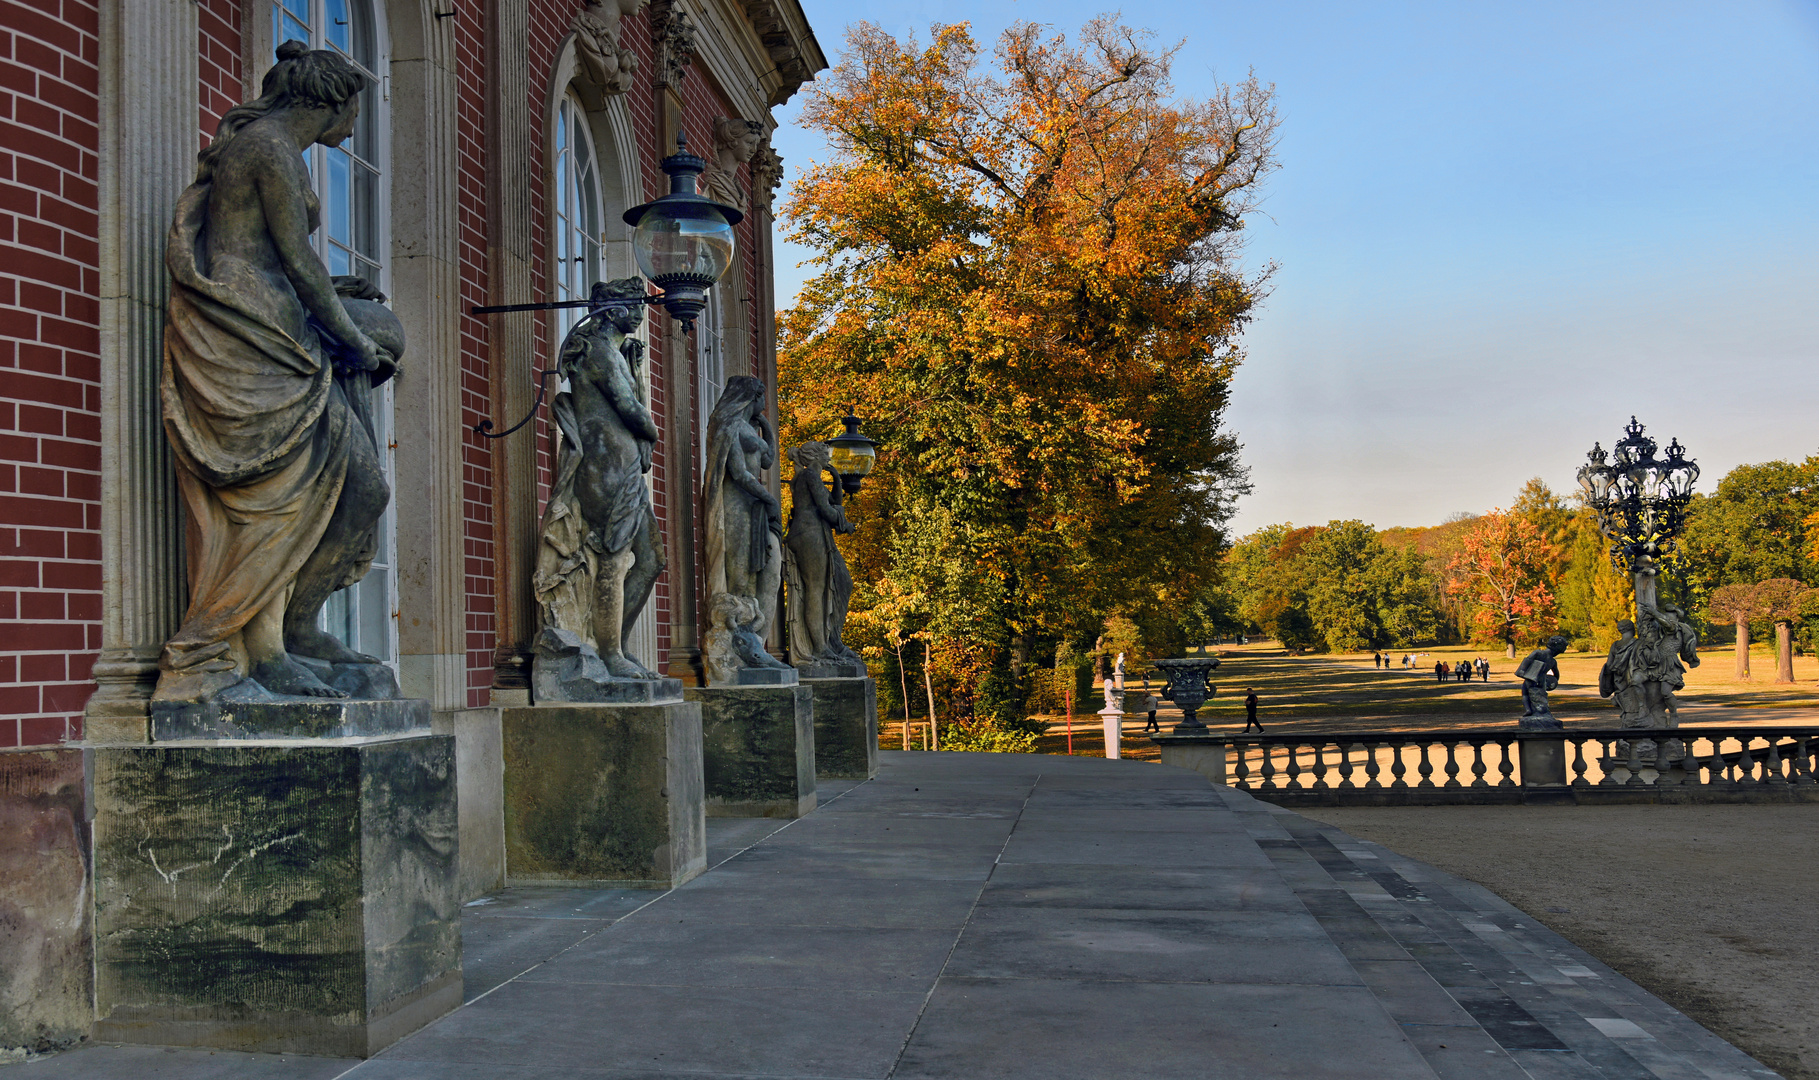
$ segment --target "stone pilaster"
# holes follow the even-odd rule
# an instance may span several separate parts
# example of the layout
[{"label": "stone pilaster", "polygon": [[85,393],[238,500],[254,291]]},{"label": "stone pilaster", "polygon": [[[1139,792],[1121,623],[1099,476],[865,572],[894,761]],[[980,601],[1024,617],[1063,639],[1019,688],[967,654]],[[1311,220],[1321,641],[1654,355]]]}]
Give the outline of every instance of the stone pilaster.
[{"label": "stone pilaster", "polygon": [[86,728],[91,739],[145,741],[149,698],[156,682],[158,652],[181,618],[187,594],[180,507],[157,397],[168,289],[162,254],[176,199],[194,177],[198,73],[196,5],[190,0],[140,0],[131,4],[102,4],[100,31],[100,316],[102,423],[103,642],[95,673],[98,689],[87,707]]},{"label": "stone pilaster", "polygon": [[[488,5],[488,305],[532,303],[531,210],[531,133],[527,109],[529,14],[525,4]],[[492,442],[494,469],[496,614],[495,691],[524,693],[529,686],[529,643],[537,623],[531,582],[539,537],[535,474],[537,441],[543,428],[540,424]],[[537,366],[533,314],[512,313],[490,317],[489,338],[495,424],[502,430],[523,417],[534,399],[533,373]]]}]

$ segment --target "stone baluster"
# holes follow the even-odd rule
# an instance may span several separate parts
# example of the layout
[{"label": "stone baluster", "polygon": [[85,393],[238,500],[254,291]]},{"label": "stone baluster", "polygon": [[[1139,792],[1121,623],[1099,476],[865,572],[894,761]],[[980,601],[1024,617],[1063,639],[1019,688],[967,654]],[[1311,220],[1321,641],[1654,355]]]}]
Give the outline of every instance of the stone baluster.
[{"label": "stone baluster", "polygon": [[1421,778],[1416,787],[1421,788],[1432,788],[1436,786],[1431,779],[1435,768],[1430,757],[1431,744],[1424,740],[1417,743],[1418,756],[1417,770]]},{"label": "stone baluster", "polygon": [[1715,735],[1710,738],[1711,750],[1707,771],[1706,783],[1713,785],[1729,784],[1728,768],[1722,753],[1722,736]]},{"label": "stone baluster", "polygon": [[1795,777],[1793,782],[1797,785],[1812,785],[1816,782],[1813,773],[1813,758],[1811,741],[1804,732],[1796,731],[1794,735],[1795,743],[1794,769]]},{"label": "stone baluster", "polygon": [[1356,786],[1352,780],[1354,767],[1351,759],[1352,747],[1356,744],[1341,742],[1339,746],[1340,757],[1338,765],[1340,780],[1338,787],[1343,790],[1355,790]]},{"label": "stone baluster", "polygon": [[1376,755],[1380,744],[1373,742],[1366,742],[1364,746],[1366,754],[1365,766],[1366,780],[1365,788],[1381,790],[1383,786],[1380,780],[1381,766]]},{"label": "stone baluster", "polygon": [[[1314,759],[1312,775],[1313,779],[1312,788],[1317,791],[1329,790],[1330,786],[1326,779],[1327,767],[1324,760],[1325,741],[1318,741],[1313,744]],[[1340,752],[1343,756],[1343,748]]]},{"label": "stone baluster", "polygon": [[1274,761],[1272,744],[1260,738],[1258,744],[1262,757],[1261,766],[1262,790],[1270,791],[1277,790],[1275,779],[1276,769]]},{"label": "stone baluster", "polygon": [[1496,787],[1517,787],[1514,777],[1516,756],[1519,752],[1519,740],[1507,739],[1498,740],[1500,755],[1498,767],[1501,777]]},{"label": "stone baluster", "polygon": [[1778,734],[1771,732],[1768,736],[1768,742],[1764,770],[1764,782],[1771,785],[1784,786],[1788,783],[1783,766],[1783,760],[1780,753],[1780,742]]},{"label": "stone baluster", "polygon": [[1445,742],[1446,759],[1444,769],[1447,779],[1442,786],[1446,788],[1458,788],[1462,786],[1458,779],[1460,767],[1456,759],[1457,744],[1450,739]]},{"label": "stone baluster", "polygon": [[1402,741],[1398,740],[1391,743],[1392,755],[1391,769],[1393,780],[1390,786],[1394,789],[1406,789],[1408,785],[1405,780],[1407,765],[1403,758],[1403,752],[1407,744]]},{"label": "stone baluster", "polygon": [[1473,756],[1471,771],[1474,778],[1470,786],[1474,788],[1486,788],[1490,786],[1485,779],[1487,768],[1484,756],[1485,742],[1481,740],[1472,740],[1471,745]]},{"label": "stone baluster", "polygon": [[1242,742],[1234,742],[1232,746],[1235,759],[1235,765],[1234,770],[1236,778],[1235,787],[1248,791],[1250,787],[1249,747]]},{"label": "stone baluster", "polygon": [[[1641,739],[1633,737],[1628,740],[1628,757],[1626,765],[1629,776],[1624,786],[1635,787],[1647,786],[1641,776],[1642,767],[1640,745]],[[1657,742],[1657,767],[1661,764],[1659,760],[1660,750]]]},{"label": "stone baluster", "polygon": [[1572,786],[1582,788],[1591,786],[1587,777],[1589,766],[1585,755],[1585,739],[1571,739],[1575,755],[1573,765],[1574,777],[1571,782]]},{"label": "stone baluster", "polygon": [[[1604,763],[1610,760],[1615,754],[1616,740],[1607,740],[1601,739],[1597,741],[1601,749],[1598,755],[1601,770],[1604,770]],[[1602,775],[1596,786],[1607,787],[1620,786],[1612,771],[1602,771]]]}]

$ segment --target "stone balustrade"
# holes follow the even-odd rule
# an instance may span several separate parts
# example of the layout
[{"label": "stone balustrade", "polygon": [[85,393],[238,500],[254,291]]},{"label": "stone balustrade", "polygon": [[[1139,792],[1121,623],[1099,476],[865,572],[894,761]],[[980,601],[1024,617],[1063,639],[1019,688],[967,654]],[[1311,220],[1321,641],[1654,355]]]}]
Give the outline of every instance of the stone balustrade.
[{"label": "stone balustrade", "polygon": [[1163,763],[1181,765],[1278,805],[1425,805],[1522,803],[1818,801],[1819,726],[1699,726],[1662,730],[1579,729],[1556,732],[1483,731],[1227,734],[1158,737]]}]

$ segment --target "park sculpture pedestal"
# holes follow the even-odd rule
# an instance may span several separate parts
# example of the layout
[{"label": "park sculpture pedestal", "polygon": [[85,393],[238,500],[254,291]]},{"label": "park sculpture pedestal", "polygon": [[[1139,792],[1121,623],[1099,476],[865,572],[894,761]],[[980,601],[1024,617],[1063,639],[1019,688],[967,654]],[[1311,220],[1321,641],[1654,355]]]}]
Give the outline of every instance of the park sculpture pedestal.
[{"label": "park sculpture pedestal", "polygon": [[707,816],[795,818],[811,813],[816,807],[816,707],[814,691],[807,685],[739,685],[688,688],[684,695],[701,710],[704,779]]},{"label": "park sculpture pedestal", "polygon": [[230,700],[226,694],[207,704],[153,705],[150,742],[92,745],[94,803],[96,1040],[198,1046],[248,1051],[367,1057],[459,1005],[461,998],[455,738],[431,734],[429,703],[419,700]]},{"label": "park sculpture pedestal", "polygon": [[862,663],[841,664],[837,672],[831,663],[798,668],[802,685],[812,690],[815,772],[819,778],[869,780],[876,775],[878,758],[877,684],[866,673]]},{"label": "park sculpture pedestal", "polygon": [[505,798],[506,874],[508,885],[583,885],[599,888],[675,888],[706,869],[701,707],[681,699],[681,685],[666,679],[676,699],[642,704],[553,703],[502,711]]}]

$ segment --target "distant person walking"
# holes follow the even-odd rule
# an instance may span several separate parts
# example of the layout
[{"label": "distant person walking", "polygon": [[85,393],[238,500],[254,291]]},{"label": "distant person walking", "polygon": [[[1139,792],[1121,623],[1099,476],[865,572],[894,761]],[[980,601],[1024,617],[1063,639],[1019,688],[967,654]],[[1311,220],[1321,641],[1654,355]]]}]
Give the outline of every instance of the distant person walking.
[{"label": "distant person walking", "polygon": [[1247,719],[1244,731],[1249,732],[1253,725],[1260,734],[1264,730],[1258,718],[1257,714],[1258,708],[1258,698],[1253,688],[1248,690],[1244,701]]},{"label": "distant person walking", "polygon": [[1377,652],[1373,652],[1373,668],[1381,668],[1383,659],[1382,655]]},{"label": "distant person walking", "polygon": [[1483,682],[1488,683],[1488,676],[1490,668],[1489,662],[1485,658],[1481,657],[1477,659],[1477,668]]},{"label": "distant person walking", "polygon": [[1442,682],[1446,681],[1447,667],[1443,660],[1436,660],[1434,668],[1437,681]]}]

